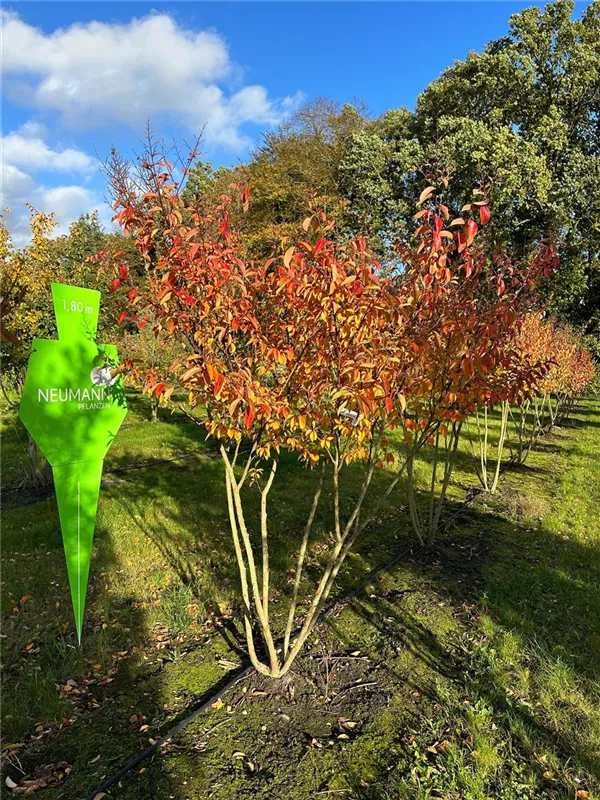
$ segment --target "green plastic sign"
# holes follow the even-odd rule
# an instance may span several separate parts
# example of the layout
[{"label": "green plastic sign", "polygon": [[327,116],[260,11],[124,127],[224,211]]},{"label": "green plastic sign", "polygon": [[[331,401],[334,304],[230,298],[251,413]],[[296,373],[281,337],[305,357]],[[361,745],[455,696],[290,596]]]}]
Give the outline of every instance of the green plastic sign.
[{"label": "green plastic sign", "polygon": [[99,314],[100,292],[62,284],[52,284],[51,288],[58,331],[58,340],[34,339],[19,412],[20,419],[52,467],[78,640],[81,638],[93,538],[104,458],[127,412],[120,376],[112,376],[118,359],[115,345],[98,345],[95,341]]}]

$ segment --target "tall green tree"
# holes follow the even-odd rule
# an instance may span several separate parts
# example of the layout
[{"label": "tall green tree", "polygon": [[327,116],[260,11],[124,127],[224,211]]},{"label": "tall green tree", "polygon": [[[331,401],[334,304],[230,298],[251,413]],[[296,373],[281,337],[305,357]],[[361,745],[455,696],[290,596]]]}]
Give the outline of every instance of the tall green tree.
[{"label": "tall green tree", "polygon": [[554,283],[553,302],[556,309],[600,331],[600,118],[600,2],[593,2],[575,20],[573,0],[557,0],[543,8],[533,7],[510,17],[508,35],[489,44],[481,54],[471,53],[464,62],[458,62],[428,87],[419,98],[415,116],[416,132],[427,153],[455,170],[459,184],[472,185],[474,180],[487,181],[496,215],[496,236],[510,239],[515,246],[526,247],[547,230],[554,230],[562,243],[563,267]]}]

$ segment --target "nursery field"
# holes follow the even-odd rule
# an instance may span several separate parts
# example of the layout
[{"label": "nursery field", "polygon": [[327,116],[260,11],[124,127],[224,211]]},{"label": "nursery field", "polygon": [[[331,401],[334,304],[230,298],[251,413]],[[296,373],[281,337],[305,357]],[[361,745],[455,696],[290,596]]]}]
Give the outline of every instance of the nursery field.
[{"label": "nursery field", "polygon": [[[252,674],[103,795],[124,800],[267,799],[302,800],[306,798],[508,800],[600,798],[600,402],[587,400],[559,427],[540,439],[525,466],[505,469],[495,496],[479,492],[468,436],[462,436],[440,538],[429,552],[416,547],[401,482],[375,521],[364,532],[339,575],[331,596],[342,600],[311,637],[289,674],[279,681]],[[132,395],[129,415],[108,455],[99,508],[82,645],[77,647],[55,499],[51,492],[32,494],[20,488],[25,469],[24,432],[10,412],[4,415],[2,441],[3,780],[37,788],[46,800],[84,798],[225,684],[246,659],[241,627],[237,570],[226,510],[223,466],[215,448],[190,419],[161,409],[159,423],[149,423],[146,402]],[[293,564],[317,475],[284,455],[278,468],[283,475],[270,499],[273,618],[284,620]],[[307,566],[307,589],[331,542],[327,496],[317,519]],[[343,501],[349,506],[361,483],[361,467],[350,466]],[[424,490],[430,479],[429,465],[420,457],[416,477]],[[365,577],[394,562],[349,598]]]}]

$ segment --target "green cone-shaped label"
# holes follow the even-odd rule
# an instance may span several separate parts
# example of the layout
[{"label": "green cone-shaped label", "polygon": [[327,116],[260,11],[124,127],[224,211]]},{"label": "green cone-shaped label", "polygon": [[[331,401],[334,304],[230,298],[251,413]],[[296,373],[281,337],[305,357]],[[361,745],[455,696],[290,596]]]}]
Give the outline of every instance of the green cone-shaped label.
[{"label": "green cone-shaped label", "polygon": [[78,639],[81,635],[93,537],[104,457],[127,412],[120,377],[114,378],[117,355],[114,345],[96,345],[95,340],[99,312],[100,292],[61,284],[52,284],[52,292],[59,336],[58,340],[34,339],[19,412],[20,418],[44,455],[52,466]]}]

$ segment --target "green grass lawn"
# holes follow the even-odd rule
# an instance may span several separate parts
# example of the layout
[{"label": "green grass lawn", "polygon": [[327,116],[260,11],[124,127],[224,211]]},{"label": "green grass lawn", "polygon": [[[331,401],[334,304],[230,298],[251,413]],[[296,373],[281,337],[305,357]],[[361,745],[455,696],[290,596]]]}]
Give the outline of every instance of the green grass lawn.
[{"label": "green grass lawn", "polygon": [[[446,514],[453,522],[432,553],[414,552],[320,627],[291,675],[280,683],[252,677],[108,793],[114,798],[221,798],[439,798],[462,800],[600,797],[600,403],[587,401],[568,424],[542,439],[525,466],[504,473],[497,496],[480,495],[463,506],[476,484],[468,440],[462,442]],[[83,644],[77,648],[55,500],[6,490],[2,519],[3,696],[2,733],[6,772],[15,782],[45,765],[67,762],[72,772],[59,787],[42,790],[49,800],[82,798],[210,693],[244,657],[238,626],[237,576],[228,527],[221,460],[198,426],[164,410],[159,424],[146,423],[147,410],[140,398],[132,398],[131,411],[107,458],[96,531]],[[316,477],[283,458],[272,503],[275,614],[284,613],[289,573]],[[341,574],[335,590],[339,596],[412,542],[403,489],[400,485],[389,505],[367,531]],[[2,426],[3,488],[17,486],[24,471],[23,434],[9,413]],[[310,563],[317,567],[330,534],[328,502],[323,503]],[[358,489],[360,474],[349,471],[346,500]],[[417,474],[425,487],[428,463],[422,458]]]}]

